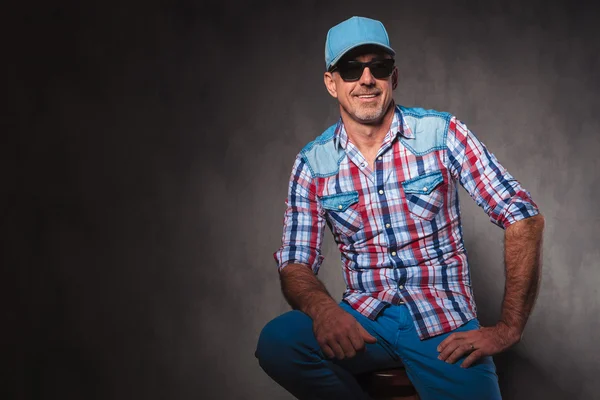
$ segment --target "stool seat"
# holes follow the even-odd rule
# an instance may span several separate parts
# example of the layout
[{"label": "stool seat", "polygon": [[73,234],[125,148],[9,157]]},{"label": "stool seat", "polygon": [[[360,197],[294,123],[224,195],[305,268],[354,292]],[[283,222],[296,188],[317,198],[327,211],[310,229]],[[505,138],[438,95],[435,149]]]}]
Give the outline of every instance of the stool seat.
[{"label": "stool seat", "polygon": [[357,380],[363,389],[375,400],[419,400],[416,390],[409,379],[404,368],[391,369],[376,371],[357,375]]}]

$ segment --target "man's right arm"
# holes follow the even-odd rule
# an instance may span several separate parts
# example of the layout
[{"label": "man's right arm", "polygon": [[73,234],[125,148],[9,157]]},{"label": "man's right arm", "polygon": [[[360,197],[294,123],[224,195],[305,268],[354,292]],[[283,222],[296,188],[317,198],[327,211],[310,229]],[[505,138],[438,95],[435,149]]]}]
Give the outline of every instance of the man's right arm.
[{"label": "man's right arm", "polygon": [[284,229],[281,247],[274,255],[279,267],[282,290],[285,298],[292,307],[306,313],[313,321],[313,331],[318,342],[326,356],[340,358],[351,357],[364,348],[364,342],[373,343],[377,340],[365,331],[353,316],[343,310],[328,293],[325,287],[315,276],[323,260],[320,250],[325,222],[316,198],[316,187],[309,169],[301,158],[297,158],[291,175],[286,210],[284,220]]},{"label": "man's right arm", "polygon": [[335,357],[339,359],[350,358],[356,355],[356,351],[363,351],[365,343],[375,343],[376,339],[367,332],[353,316],[343,310],[329,294],[324,286],[307,266],[302,264],[290,264],[280,272],[282,291],[286,299],[291,306],[307,314],[313,321],[313,330],[316,339],[326,356],[330,358]]},{"label": "man's right arm", "polygon": [[284,296],[288,303],[295,309],[302,311],[314,320],[318,318],[320,313],[329,308],[334,307],[339,307],[333,298],[331,297],[323,283],[316,277],[308,266],[303,264],[289,264],[280,272],[281,288]]}]

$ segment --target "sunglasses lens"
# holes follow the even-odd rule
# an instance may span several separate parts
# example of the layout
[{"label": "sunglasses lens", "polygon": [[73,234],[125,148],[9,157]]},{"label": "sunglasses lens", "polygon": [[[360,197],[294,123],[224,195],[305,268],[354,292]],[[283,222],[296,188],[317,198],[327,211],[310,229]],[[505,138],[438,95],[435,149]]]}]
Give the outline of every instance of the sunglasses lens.
[{"label": "sunglasses lens", "polygon": [[393,70],[394,63],[393,60],[385,60],[383,61],[379,61],[375,62],[370,66],[370,70],[372,74],[375,78],[380,79],[386,78],[390,76]]},{"label": "sunglasses lens", "polygon": [[352,63],[348,63],[339,66],[339,71],[340,75],[344,81],[354,81],[359,79],[362,75],[364,68],[362,64]]},{"label": "sunglasses lens", "polygon": [[371,74],[377,79],[381,79],[389,77],[393,70],[394,64],[394,60],[390,59],[383,60],[379,60],[364,64],[356,61],[349,61],[345,63],[340,63],[337,68],[339,71],[340,75],[344,81],[355,81],[360,79],[363,73],[365,67],[369,67]]}]

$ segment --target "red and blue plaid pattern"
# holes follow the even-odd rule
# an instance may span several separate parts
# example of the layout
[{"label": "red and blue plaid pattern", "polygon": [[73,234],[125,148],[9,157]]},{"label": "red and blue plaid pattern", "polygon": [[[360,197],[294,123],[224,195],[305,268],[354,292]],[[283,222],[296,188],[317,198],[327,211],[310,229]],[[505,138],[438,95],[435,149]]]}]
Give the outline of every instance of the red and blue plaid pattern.
[{"label": "red and blue plaid pattern", "polygon": [[405,122],[402,111],[397,107],[392,124],[376,157],[373,170],[349,138],[340,119],[336,127],[334,141],[347,152],[340,164],[337,174],[325,177],[313,176],[301,155],[296,158],[291,175],[284,221],[282,246],[273,254],[280,270],[291,263],[305,264],[317,273],[322,262],[321,245],[325,224],[329,225],[340,251],[343,273],[347,287],[343,297],[353,308],[372,319],[388,304],[406,304],[412,315],[418,332],[423,339],[454,330],[476,316],[468,263],[462,235],[458,199],[457,182],[461,184],[496,225],[505,228],[516,221],[538,214],[538,209],[531,197],[463,123],[455,117],[450,118],[445,145],[423,155],[414,154],[399,139],[414,138],[415,134]]}]

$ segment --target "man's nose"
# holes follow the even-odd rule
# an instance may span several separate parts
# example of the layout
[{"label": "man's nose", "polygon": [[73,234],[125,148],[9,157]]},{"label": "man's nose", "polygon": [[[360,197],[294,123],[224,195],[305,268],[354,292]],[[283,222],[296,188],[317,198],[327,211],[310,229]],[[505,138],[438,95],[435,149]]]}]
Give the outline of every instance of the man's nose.
[{"label": "man's nose", "polygon": [[365,85],[374,85],[376,81],[375,77],[372,74],[369,67],[365,67],[362,73],[360,80],[359,79],[360,84]]}]

